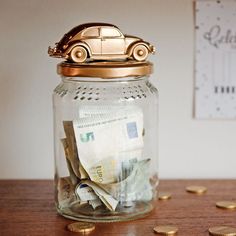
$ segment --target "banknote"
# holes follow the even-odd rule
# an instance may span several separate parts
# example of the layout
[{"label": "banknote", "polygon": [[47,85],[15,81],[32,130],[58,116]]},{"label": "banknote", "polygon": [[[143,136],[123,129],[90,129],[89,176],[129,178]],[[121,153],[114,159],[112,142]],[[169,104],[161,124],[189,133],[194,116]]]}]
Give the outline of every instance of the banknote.
[{"label": "banknote", "polygon": [[69,203],[77,201],[75,193],[75,188],[71,181],[70,177],[69,176],[67,177],[63,177],[58,179],[57,186],[57,191],[58,195],[57,197],[58,201],[61,206],[67,206]]},{"label": "banknote", "polygon": [[88,105],[84,105],[79,107],[79,118],[92,117],[97,117],[111,113],[109,114],[111,114],[119,116],[121,112],[122,113],[127,112],[127,113],[134,112],[142,112],[142,111],[139,107],[132,105],[123,106],[125,105],[102,105],[98,106]]},{"label": "banknote", "polygon": [[79,160],[77,147],[75,137],[73,125],[73,122],[71,121],[63,121],[64,130],[66,135],[66,139],[68,147],[68,158],[70,161],[71,166],[75,175],[79,178],[82,179],[86,179],[88,176],[86,172],[81,164]]},{"label": "banknote", "polygon": [[[126,112],[125,111],[114,114],[109,114],[98,117],[93,117],[81,118],[74,121],[73,122],[75,137],[79,154],[79,159],[82,165],[88,174],[91,180],[101,183],[111,183],[117,181],[117,175],[120,170],[120,164],[123,159],[133,159],[135,158],[140,159],[142,155],[143,143],[143,138],[142,134],[143,128],[143,114],[139,111]],[[103,175],[104,178],[99,178],[99,175]],[[110,173],[108,173],[110,167]]]},{"label": "banknote", "polygon": [[78,181],[78,179],[76,175],[73,170],[69,154],[69,148],[68,143],[66,138],[65,138],[61,139],[61,141],[63,146],[66,159],[67,166],[70,176],[71,181],[73,185],[76,185]]},{"label": "banknote", "polygon": [[102,188],[114,198],[119,200],[120,202],[141,201],[148,201],[152,199],[152,187],[149,180],[150,160],[151,159],[147,159],[137,162],[133,163],[132,170],[130,170],[130,174],[124,180],[117,183],[109,184],[97,184]]},{"label": "banknote", "polygon": [[88,203],[95,209],[100,206],[102,205],[102,203],[98,196],[91,187],[86,184],[82,183],[81,183],[77,185],[75,191],[76,196],[83,202],[87,202]]},{"label": "banknote", "polygon": [[90,180],[82,180],[81,182],[92,188],[93,190],[106,207],[111,211],[115,211],[119,201],[117,200],[109,194],[102,188],[92,181]]},{"label": "banknote", "polygon": [[92,209],[95,209],[99,207],[103,204],[101,200],[98,198],[94,200],[89,200],[89,204],[94,208]]},{"label": "banknote", "polygon": [[90,179],[97,183],[101,183],[105,184],[114,183],[121,181],[127,177],[130,173],[132,170],[133,164],[142,158],[142,149],[137,150],[124,152],[120,152],[112,155],[97,162],[95,162],[93,166],[86,170],[89,173]]}]

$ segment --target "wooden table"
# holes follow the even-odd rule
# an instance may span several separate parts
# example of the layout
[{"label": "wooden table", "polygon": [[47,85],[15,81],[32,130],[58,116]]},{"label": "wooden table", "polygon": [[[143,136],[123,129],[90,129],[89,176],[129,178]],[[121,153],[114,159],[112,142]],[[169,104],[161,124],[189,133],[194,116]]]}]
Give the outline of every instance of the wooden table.
[{"label": "wooden table", "polygon": [[[170,191],[173,195],[171,200],[156,202],[156,209],[146,218],[134,221],[119,223],[102,223],[96,224],[96,228],[94,232],[88,235],[95,236],[118,236],[122,235],[129,236],[142,236],[157,235],[153,233],[153,227],[157,225],[166,224],[176,225],[179,229],[178,236],[201,236],[208,235],[208,228],[211,226],[223,225],[236,226],[236,210],[223,210],[215,207],[215,202],[221,200],[236,200],[236,180],[162,180],[160,186],[160,191]],[[0,236],[45,236],[80,235],[82,234],[68,232],[65,227],[73,221],[57,215],[54,205],[53,186],[53,181],[49,180],[33,180],[2,180],[0,183]],[[185,191],[186,185],[205,185],[208,189],[207,193],[203,195],[194,195]]]}]

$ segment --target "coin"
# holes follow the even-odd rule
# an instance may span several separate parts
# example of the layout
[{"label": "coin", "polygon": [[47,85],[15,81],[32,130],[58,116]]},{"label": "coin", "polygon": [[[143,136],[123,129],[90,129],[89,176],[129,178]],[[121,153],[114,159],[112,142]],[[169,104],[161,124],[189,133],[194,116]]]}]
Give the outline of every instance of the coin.
[{"label": "coin", "polygon": [[216,202],[216,206],[220,208],[227,209],[236,209],[236,202],[230,201],[218,201],[220,202]]},{"label": "coin", "polygon": [[171,198],[171,193],[167,192],[160,192],[158,196],[158,199],[161,200],[167,200]]},{"label": "coin", "polygon": [[172,235],[172,236],[176,235],[176,234],[178,230],[178,228],[174,226],[170,225],[161,225],[154,227],[154,229],[153,229],[155,233],[162,235]]},{"label": "coin", "polygon": [[209,228],[209,233],[210,235],[221,236],[236,236],[236,228],[232,227],[222,226],[215,226],[217,227],[213,227]]},{"label": "coin", "polygon": [[72,223],[68,225],[67,224],[67,229],[72,232],[87,233],[88,233],[94,230],[95,228],[95,224],[87,222],[74,222],[76,223]]},{"label": "coin", "polygon": [[202,194],[206,192],[207,190],[207,188],[203,186],[188,186],[187,188],[186,186],[186,191],[191,193],[198,194]]}]

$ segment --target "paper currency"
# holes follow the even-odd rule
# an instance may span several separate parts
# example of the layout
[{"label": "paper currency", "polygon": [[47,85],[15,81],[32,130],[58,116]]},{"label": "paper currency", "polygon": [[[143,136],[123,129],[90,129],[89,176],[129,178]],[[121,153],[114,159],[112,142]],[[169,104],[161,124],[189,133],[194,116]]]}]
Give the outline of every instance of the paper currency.
[{"label": "paper currency", "polygon": [[117,199],[122,202],[139,201],[137,200],[144,201],[148,201],[152,199],[152,194],[153,196],[151,185],[149,181],[149,175],[148,170],[149,172],[150,159],[146,159],[134,164],[133,169],[128,177],[122,181],[117,183],[111,184],[97,184],[101,187],[114,198]]},{"label": "paper currency", "polygon": [[93,208],[94,209],[95,209],[100,206],[102,205],[102,203],[100,199],[98,198],[94,200],[90,200],[89,203]]},{"label": "paper currency", "polygon": [[129,158],[133,159],[135,151],[135,158],[141,158],[142,154],[143,142],[142,132],[143,128],[143,117],[141,112],[120,112],[115,114],[109,114],[99,117],[99,119],[95,117],[83,118],[73,121],[73,125],[74,129],[77,146],[79,150],[79,155],[80,161],[87,172],[91,180],[100,183],[114,183],[117,179],[117,175],[120,170],[116,168],[119,167],[120,163],[123,158],[129,159]]},{"label": "paper currency", "polygon": [[118,200],[115,199],[103,189],[99,186],[93,182],[89,180],[83,180],[82,183],[87,185],[90,186],[97,195],[99,198],[105,205],[110,211],[115,211],[116,208],[118,204]]},{"label": "paper currency", "polygon": [[134,206],[136,201],[149,201],[153,198],[153,193],[149,178],[149,171],[150,159],[143,159],[143,133],[144,129],[143,124],[143,115],[142,110],[134,106],[125,108],[118,106],[109,106],[95,107],[85,106],[79,109],[79,118],[76,120],[63,122],[66,138],[61,140],[64,148],[68,168],[70,175],[70,182],[77,187],[73,189],[75,198],[79,199],[81,202],[90,204],[95,209],[103,205],[111,211],[116,211],[118,204],[127,207]]},{"label": "paper currency", "polygon": [[97,117],[108,114],[113,114],[113,115],[117,113],[118,117],[119,115],[119,113],[124,112],[128,113],[133,112],[142,112],[140,108],[136,106],[131,106],[111,105],[93,106],[83,105],[85,106],[81,106],[79,110],[79,118],[92,117]]},{"label": "paper currency", "polygon": [[76,198],[74,185],[72,183],[70,177],[63,177],[58,179],[57,187],[58,197],[58,201],[61,206],[65,206],[69,204],[71,202],[73,202],[77,200]]},{"label": "paper currency", "polygon": [[68,169],[70,176],[71,181],[73,185],[77,184],[78,180],[78,179],[73,170],[70,159],[69,154],[69,150],[68,143],[66,138],[62,139],[61,140],[62,144],[64,148],[65,155]]},{"label": "paper currency", "polygon": [[71,165],[72,168],[76,176],[81,179],[86,179],[88,176],[82,165],[81,165],[79,160],[78,155],[77,147],[74,133],[73,122],[71,121],[65,121],[63,122],[64,130],[66,135],[68,148],[68,157],[70,161]]},{"label": "paper currency", "polygon": [[83,201],[87,201],[94,200],[98,199],[98,197],[95,193],[92,188],[87,185],[83,183],[82,183],[78,185],[77,186],[75,190],[75,193],[78,195],[82,202]]},{"label": "paper currency", "polygon": [[103,204],[102,203],[98,196],[91,187],[86,184],[82,183],[78,184],[75,190],[76,195],[84,202],[88,202],[93,208],[94,209],[95,209]]}]

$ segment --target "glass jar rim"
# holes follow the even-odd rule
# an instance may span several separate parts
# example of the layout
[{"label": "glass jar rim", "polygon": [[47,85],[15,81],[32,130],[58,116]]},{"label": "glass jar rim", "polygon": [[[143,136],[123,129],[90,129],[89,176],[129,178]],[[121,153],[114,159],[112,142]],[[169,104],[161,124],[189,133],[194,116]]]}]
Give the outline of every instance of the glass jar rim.
[{"label": "glass jar rim", "polygon": [[95,62],[83,63],[79,64],[66,62],[59,63],[57,66],[57,73],[63,76],[68,77],[97,77],[107,79],[112,79],[117,78],[128,77],[147,76],[153,73],[153,64],[147,61],[143,62],[129,61],[119,61],[107,62],[103,61],[101,62]]}]

